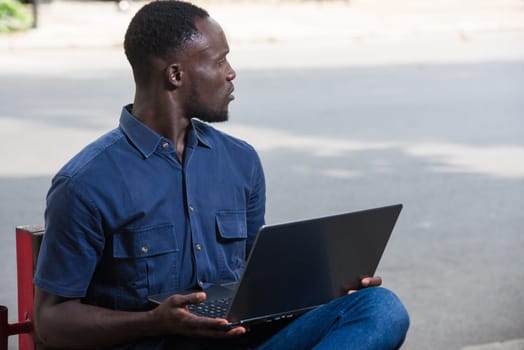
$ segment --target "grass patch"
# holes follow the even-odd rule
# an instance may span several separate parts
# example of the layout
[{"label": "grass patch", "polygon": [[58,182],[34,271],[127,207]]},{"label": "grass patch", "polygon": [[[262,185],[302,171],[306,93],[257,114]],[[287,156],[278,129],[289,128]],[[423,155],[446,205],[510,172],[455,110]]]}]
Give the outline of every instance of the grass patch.
[{"label": "grass patch", "polygon": [[0,33],[5,33],[22,30],[28,29],[32,26],[33,20],[32,16],[27,10],[22,3],[17,0],[0,0]]}]

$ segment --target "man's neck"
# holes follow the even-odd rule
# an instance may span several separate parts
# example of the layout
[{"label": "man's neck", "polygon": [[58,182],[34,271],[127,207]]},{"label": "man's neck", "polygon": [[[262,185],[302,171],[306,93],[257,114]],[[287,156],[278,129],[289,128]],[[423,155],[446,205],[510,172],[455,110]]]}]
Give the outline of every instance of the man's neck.
[{"label": "man's neck", "polygon": [[191,121],[185,117],[180,109],[171,104],[155,103],[151,103],[152,99],[148,99],[146,103],[141,103],[143,102],[136,98],[132,110],[133,115],[147,126],[162,136],[171,140],[176,151],[178,157],[182,162],[187,140],[187,131]]}]

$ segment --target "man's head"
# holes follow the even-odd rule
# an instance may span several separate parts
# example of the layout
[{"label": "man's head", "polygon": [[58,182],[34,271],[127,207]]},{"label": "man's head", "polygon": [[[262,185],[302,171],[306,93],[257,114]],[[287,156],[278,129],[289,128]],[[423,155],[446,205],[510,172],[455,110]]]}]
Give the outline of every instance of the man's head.
[{"label": "man's head", "polygon": [[188,3],[172,0],[154,1],[143,7],[132,20],[127,31],[124,44],[126,54],[132,66],[136,84],[141,87],[161,86],[164,91],[176,93],[176,102],[186,118],[196,117],[210,122],[227,120],[228,104],[233,98],[233,85],[231,81],[235,78],[235,73],[226,59],[229,49],[224,33],[218,23],[211,19],[206,11]]}]

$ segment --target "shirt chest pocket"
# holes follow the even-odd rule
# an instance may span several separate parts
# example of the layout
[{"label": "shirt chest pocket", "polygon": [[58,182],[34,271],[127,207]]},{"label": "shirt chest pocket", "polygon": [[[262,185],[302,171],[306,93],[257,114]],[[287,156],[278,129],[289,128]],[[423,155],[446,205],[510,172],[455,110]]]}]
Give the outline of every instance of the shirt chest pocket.
[{"label": "shirt chest pocket", "polygon": [[145,303],[148,295],[159,293],[163,291],[177,289],[177,283],[178,279],[176,273],[179,248],[175,233],[174,226],[170,224],[126,229],[116,233],[113,237],[113,257],[115,274],[118,278],[120,294],[120,302],[133,304],[137,302],[140,304]]},{"label": "shirt chest pocket", "polygon": [[235,211],[229,210],[227,211],[221,211],[217,212],[215,217],[217,233],[217,237],[219,252],[221,259],[219,259],[221,278],[229,281],[234,280],[238,280],[245,264],[246,255],[247,227],[246,210],[241,210]]},{"label": "shirt chest pocket", "polygon": [[246,212],[241,210],[237,211],[221,211],[217,212],[216,217],[216,221],[218,232],[219,240],[225,241],[234,240],[241,240],[247,238],[247,229]]}]

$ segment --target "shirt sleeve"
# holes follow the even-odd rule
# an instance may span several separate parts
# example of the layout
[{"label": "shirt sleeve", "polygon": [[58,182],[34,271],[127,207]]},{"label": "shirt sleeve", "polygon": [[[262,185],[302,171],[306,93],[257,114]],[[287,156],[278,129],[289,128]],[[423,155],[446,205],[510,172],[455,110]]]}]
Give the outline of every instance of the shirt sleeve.
[{"label": "shirt sleeve", "polygon": [[247,228],[248,234],[246,252],[246,258],[248,256],[260,227],[265,224],[265,206],[266,202],[265,183],[265,178],[261,162],[259,156],[255,153],[256,159],[252,177],[252,190],[247,203]]},{"label": "shirt sleeve", "polygon": [[38,259],[34,282],[38,287],[50,293],[60,296],[70,298],[84,297],[89,286],[92,276],[102,253],[105,242],[99,213],[94,205],[86,196],[87,185],[80,183],[69,177],[56,176],[47,197],[47,206],[45,214],[45,232]]}]

